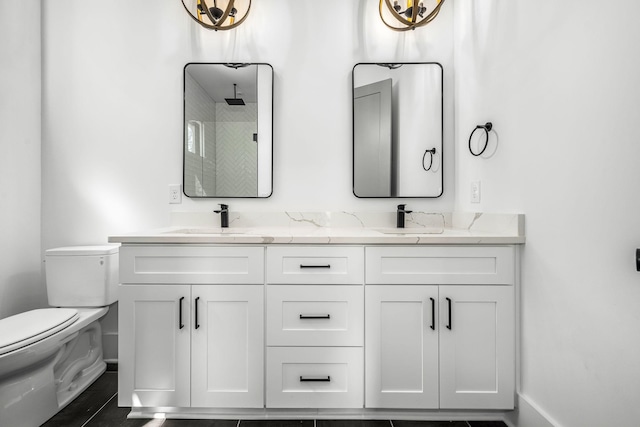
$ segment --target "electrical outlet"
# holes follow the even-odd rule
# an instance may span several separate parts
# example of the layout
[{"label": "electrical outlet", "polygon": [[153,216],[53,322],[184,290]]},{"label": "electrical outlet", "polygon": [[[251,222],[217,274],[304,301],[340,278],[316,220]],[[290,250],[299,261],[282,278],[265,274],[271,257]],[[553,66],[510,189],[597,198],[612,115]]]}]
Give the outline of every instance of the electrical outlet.
[{"label": "electrical outlet", "polygon": [[471,184],[470,199],[471,203],[480,203],[481,195],[481,190],[480,181],[473,181],[475,182],[471,182]]},{"label": "electrical outlet", "polygon": [[169,203],[172,204],[180,204],[181,202],[181,185],[177,184],[179,185],[169,185]]}]

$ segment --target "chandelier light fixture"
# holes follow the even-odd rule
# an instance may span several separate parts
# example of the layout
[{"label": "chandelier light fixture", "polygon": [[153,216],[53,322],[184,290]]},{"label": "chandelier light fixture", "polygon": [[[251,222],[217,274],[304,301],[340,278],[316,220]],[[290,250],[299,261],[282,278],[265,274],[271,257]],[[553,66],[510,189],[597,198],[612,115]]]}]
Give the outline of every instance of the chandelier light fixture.
[{"label": "chandelier light fixture", "polygon": [[445,0],[393,0],[380,0],[379,7],[380,16],[384,24],[389,28],[396,31],[402,31],[413,30],[418,27],[425,25],[432,21],[438,14]]},{"label": "chandelier light fixture", "polygon": [[191,18],[207,29],[217,30],[230,30],[240,25],[248,16],[251,5],[251,0],[185,0],[181,0],[184,7]]}]

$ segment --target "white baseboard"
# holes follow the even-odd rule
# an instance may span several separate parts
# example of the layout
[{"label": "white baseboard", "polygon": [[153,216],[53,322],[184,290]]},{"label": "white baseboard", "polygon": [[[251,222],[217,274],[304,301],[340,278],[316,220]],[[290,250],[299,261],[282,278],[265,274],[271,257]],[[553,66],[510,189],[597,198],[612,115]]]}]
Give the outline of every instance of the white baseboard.
[{"label": "white baseboard", "polygon": [[561,427],[561,425],[554,420],[532,400],[523,395],[518,394],[517,410],[514,411],[505,415],[505,422],[511,427]]}]

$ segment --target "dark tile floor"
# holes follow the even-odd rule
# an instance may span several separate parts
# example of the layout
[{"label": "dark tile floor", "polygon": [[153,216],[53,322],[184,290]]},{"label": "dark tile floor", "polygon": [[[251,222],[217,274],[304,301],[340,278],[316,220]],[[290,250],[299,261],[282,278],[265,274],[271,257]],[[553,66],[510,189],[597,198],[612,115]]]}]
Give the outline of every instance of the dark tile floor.
[{"label": "dark tile floor", "polygon": [[43,427],[177,427],[309,427],[506,427],[505,423],[498,421],[408,421],[384,420],[242,420],[169,420],[127,419],[130,408],[118,408],[117,403],[117,372],[107,371],[81,395],[43,425]]}]

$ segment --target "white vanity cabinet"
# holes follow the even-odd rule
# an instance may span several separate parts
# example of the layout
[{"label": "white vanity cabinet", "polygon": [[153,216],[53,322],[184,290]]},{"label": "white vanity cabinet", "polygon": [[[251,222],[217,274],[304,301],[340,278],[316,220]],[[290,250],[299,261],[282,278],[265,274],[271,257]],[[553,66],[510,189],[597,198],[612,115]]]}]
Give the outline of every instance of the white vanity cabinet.
[{"label": "white vanity cabinet", "polygon": [[366,333],[365,346],[366,408],[473,409],[512,409],[514,404],[515,380],[515,343],[514,316],[515,252],[514,247],[366,247],[367,273],[365,291]]},{"label": "white vanity cabinet", "polygon": [[264,332],[264,247],[225,247],[155,246],[135,245],[121,247],[121,282],[119,301],[119,406],[154,407],[161,406],[178,407],[263,408],[264,379]]},{"label": "white vanity cabinet", "polygon": [[513,409],[515,390],[515,329],[516,245],[302,244],[156,244],[128,243],[120,248],[121,283],[119,301],[119,405],[139,408],[139,413],[154,413],[159,407],[169,412],[212,415],[243,407],[256,417],[268,417],[290,409],[311,416],[319,411],[339,417],[347,412],[369,418],[401,413],[401,409],[418,418],[440,411],[465,410],[493,411]]}]

